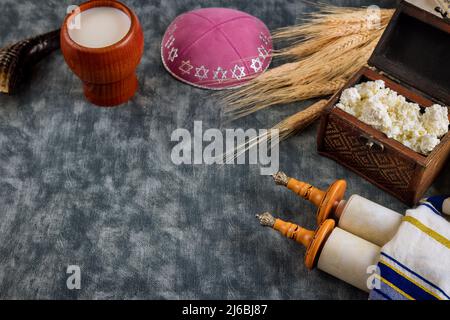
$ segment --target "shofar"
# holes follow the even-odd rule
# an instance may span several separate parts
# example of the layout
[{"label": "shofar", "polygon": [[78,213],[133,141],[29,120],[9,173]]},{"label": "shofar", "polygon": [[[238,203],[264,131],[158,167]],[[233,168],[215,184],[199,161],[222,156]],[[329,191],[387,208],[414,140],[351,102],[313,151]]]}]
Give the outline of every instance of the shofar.
[{"label": "shofar", "polygon": [[45,34],[24,40],[23,40],[4,48],[0,49],[0,93],[14,94],[21,83],[23,78],[30,70],[33,66],[45,57],[60,47],[60,30],[56,30]]}]

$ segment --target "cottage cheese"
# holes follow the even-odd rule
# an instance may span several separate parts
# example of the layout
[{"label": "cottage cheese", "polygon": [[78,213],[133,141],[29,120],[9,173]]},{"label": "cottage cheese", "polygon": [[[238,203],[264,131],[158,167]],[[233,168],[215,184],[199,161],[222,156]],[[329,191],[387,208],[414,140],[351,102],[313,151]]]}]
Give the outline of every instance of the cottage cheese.
[{"label": "cottage cheese", "polygon": [[422,119],[423,119],[423,125],[426,130],[430,133],[440,137],[444,135],[448,132],[449,123],[448,116],[448,110],[436,104],[426,109]]},{"label": "cottage cheese", "polygon": [[386,134],[390,138],[394,139],[417,152],[427,155],[440,143],[440,139],[448,132],[449,127],[448,108],[436,104],[428,108],[422,113],[421,108],[418,104],[409,102],[405,98],[389,88],[387,88],[383,80],[376,80],[362,83],[343,91],[339,102],[336,106],[356,117],[363,122],[370,125]]}]

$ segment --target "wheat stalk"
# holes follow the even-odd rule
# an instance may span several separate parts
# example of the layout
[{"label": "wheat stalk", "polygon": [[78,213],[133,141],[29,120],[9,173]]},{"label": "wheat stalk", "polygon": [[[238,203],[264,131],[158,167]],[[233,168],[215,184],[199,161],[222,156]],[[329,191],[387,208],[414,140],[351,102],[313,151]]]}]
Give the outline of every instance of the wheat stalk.
[{"label": "wheat stalk", "polygon": [[[340,89],[344,85],[346,81],[342,79],[338,79],[327,82],[320,82],[312,83],[295,87],[288,87],[270,95],[266,100],[254,105],[254,107],[250,109],[242,108],[237,108],[233,110],[233,114],[237,117],[241,117],[275,104],[284,103],[289,103],[294,95],[300,100],[305,100],[324,96],[331,95]],[[247,100],[249,104],[252,102],[250,96]]]},{"label": "wheat stalk", "polygon": [[295,133],[304,129],[316,120],[320,115],[323,111],[327,105],[328,100],[322,99],[309,107],[296,113],[293,115],[283,120],[274,126],[273,129],[279,129],[279,140],[281,141],[285,139]]},{"label": "wheat stalk", "polygon": [[[297,62],[288,64],[273,70],[254,80],[252,85],[235,92],[224,98],[227,104],[225,114],[237,119],[273,105],[282,104],[330,95],[339,90],[351,76],[365,64],[374,48],[381,33],[379,31],[369,43],[365,43],[366,35],[354,35],[342,38],[331,44],[334,52],[321,52]],[[358,53],[352,49],[359,47]]]},{"label": "wheat stalk", "polygon": [[[281,28],[274,32],[273,37],[276,40],[283,40],[287,39],[291,41],[297,38],[305,39],[313,35],[329,35],[330,31],[337,35],[347,35],[353,32],[363,32],[373,30],[374,26],[369,23],[371,17],[366,8],[351,8],[322,5],[317,5],[320,10],[306,16],[306,23],[288,27]],[[383,29],[392,16],[393,10],[388,9],[384,9],[380,11],[380,24],[379,28]],[[326,24],[329,28],[323,28]]]},{"label": "wheat stalk", "polygon": [[[329,96],[341,89],[351,76],[366,64],[390,19],[394,10],[380,10],[379,26],[375,28],[368,23],[367,8],[343,8],[324,5],[319,5],[320,11],[310,15],[309,19],[305,24],[281,29],[274,33],[274,39],[288,41],[293,44],[274,53],[275,57],[280,57],[291,61],[270,70],[249,82],[249,84],[230,94],[223,99],[226,104],[225,113],[233,119],[248,115],[256,111],[278,104],[285,104],[317,97]],[[294,114],[278,123],[270,130],[225,153],[222,157],[228,163],[260,143],[267,142],[274,143],[273,138],[274,130],[279,133],[278,143],[311,124],[320,116],[327,104],[327,100],[321,100],[311,106]]]},{"label": "wheat stalk", "polygon": [[366,64],[383,31],[393,14],[393,10],[384,9],[380,11],[379,27],[371,30],[367,20],[367,10],[363,8],[343,8],[323,5],[319,5],[320,11],[310,15],[309,19],[305,24],[281,29],[275,32],[274,39],[294,41],[294,44],[277,52],[276,56],[288,59],[292,61],[275,68],[271,69],[259,77],[252,80],[245,86],[223,98],[226,105],[224,113],[232,119],[248,115],[254,112],[274,105],[290,103],[303,100],[330,95],[339,90],[348,79],[358,70]]},{"label": "wheat stalk", "polygon": [[321,114],[327,105],[328,101],[324,99],[317,102],[305,109],[296,113],[293,115],[283,120],[264,133],[242,144],[237,146],[235,149],[227,151],[224,155],[218,156],[224,160],[224,163],[232,163],[237,158],[255,146],[263,142],[270,143],[272,149],[275,145],[273,140],[272,140],[274,132],[278,132],[278,136],[277,143],[281,142],[293,134],[304,129],[314,122]]}]

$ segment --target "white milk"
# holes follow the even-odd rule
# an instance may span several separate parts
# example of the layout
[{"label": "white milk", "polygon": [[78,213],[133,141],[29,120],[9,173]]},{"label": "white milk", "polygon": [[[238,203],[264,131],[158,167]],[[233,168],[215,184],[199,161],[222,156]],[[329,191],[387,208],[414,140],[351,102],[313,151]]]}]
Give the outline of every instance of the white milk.
[{"label": "white milk", "polygon": [[111,7],[95,7],[79,13],[73,19],[78,22],[74,28],[68,28],[70,38],[79,45],[90,48],[100,48],[112,45],[120,41],[129,32],[131,25],[131,19],[121,10]]}]

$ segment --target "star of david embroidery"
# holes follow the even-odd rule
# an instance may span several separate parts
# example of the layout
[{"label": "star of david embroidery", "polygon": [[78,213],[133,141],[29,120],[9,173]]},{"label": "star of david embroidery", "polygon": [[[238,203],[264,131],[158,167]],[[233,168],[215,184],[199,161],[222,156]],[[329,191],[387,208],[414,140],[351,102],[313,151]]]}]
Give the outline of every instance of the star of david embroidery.
[{"label": "star of david embroidery", "polygon": [[261,47],[258,47],[259,57],[261,57],[264,61],[268,56],[269,58],[269,53],[266,48],[262,47],[264,46],[259,46]]},{"label": "star of david embroidery", "polygon": [[170,48],[173,44],[175,40],[175,38],[172,34],[166,42],[165,45],[166,48]]},{"label": "star of david embroidery", "polygon": [[176,30],[178,28],[177,24],[174,24],[170,31],[171,34],[173,34]]},{"label": "star of david embroidery", "polygon": [[190,60],[186,61],[182,61],[182,63],[179,67],[179,70],[184,74],[190,74],[190,73],[193,68],[193,67],[190,62]]},{"label": "star of david embroidery", "polygon": [[267,36],[263,33],[261,32],[259,37],[262,42],[266,45],[268,45],[269,41]]},{"label": "star of david embroidery", "polygon": [[246,76],[245,69],[243,66],[235,65],[233,70],[231,70],[232,74],[232,77],[238,80],[242,80],[241,79]]},{"label": "star of david embroidery", "polygon": [[173,47],[172,47],[169,53],[169,55],[168,59],[172,62],[178,57],[178,49]]},{"label": "star of david embroidery", "polygon": [[196,70],[195,77],[199,78],[201,80],[207,79],[208,77],[207,75],[209,70],[205,68],[206,67],[202,65],[200,68],[196,68]]},{"label": "star of david embroidery", "polygon": [[258,73],[262,68],[262,64],[259,58],[257,57],[256,59],[252,59],[252,63],[250,67],[254,70],[255,73]]},{"label": "star of david embroidery", "polygon": [[214,71],[213,79],[218,81],[221,82],[227,78],[226,73],[227,75],[227,70],[225,70],[220,67],[218,67],[216,71]]}]

